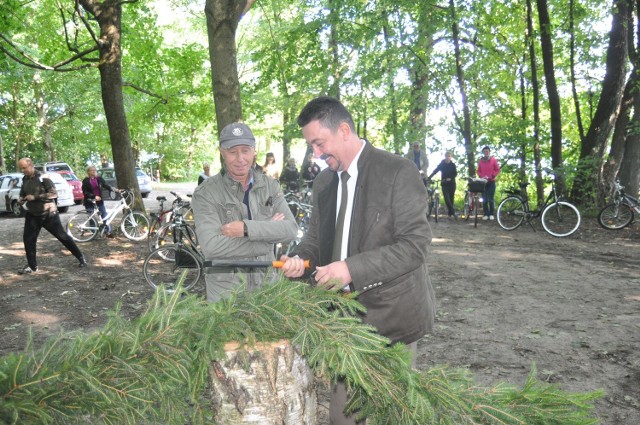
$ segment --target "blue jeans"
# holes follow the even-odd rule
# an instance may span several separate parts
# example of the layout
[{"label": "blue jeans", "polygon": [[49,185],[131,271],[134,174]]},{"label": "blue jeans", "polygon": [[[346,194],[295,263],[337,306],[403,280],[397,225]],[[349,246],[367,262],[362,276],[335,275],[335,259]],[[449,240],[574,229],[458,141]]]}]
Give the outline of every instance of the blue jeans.
[{"label": "blue jeans", "polygon": [[495,181],[488,181],[485,186],[485,190],[483,194],[483,211],[485,216],[495,215],[495,204],[494,199],[496,187]]},{"label": "blue jeans", "polygon": [[[106,206],[105,208],[104,201],[97,201],[96,204],[100,213],[101,217],[103,219],[103,223],[107,215]],[[92,205],[87,207],[87,212],[88,210],[91,214],[92,213],[94,209]],[[112,229],[110,225],[108,226],[107,227],[107,233],[111,233]]]}]

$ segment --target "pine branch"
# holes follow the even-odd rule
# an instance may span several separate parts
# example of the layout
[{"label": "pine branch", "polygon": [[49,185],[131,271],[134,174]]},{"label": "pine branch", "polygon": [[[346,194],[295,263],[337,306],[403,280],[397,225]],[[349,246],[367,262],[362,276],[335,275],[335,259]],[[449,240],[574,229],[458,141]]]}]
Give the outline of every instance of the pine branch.
[{"label": "pine branch", "polygon": [[179,291],[170,296],[159,290],[150,301],[147,310],[137,319],[129,321],[121,317],[118,305],[101,331],[89,334],[80,332],[55,336],[38,349],[29,345],[26,353],[16,353],[0,358],[0,422],[25,424],[56,423],[126,423],[209,423],[212,417],[209,401],[203,398],[211,361],[224,359],[224,343],[235,341],[248,347],[256,343],[287,339],[291,340],[318,376],[328,380],[343,378],[353,394],[347,406],[371,424],[592,424],[597,422],[589,414],[601,392],[569,393],[535,379],[535,366],[522,389],[501,384],[489,389],[476,387],[468,371],[438,367],[421,372],[410,369],[410,355],[403,345],[389,346],[389,341],[356,318],[364,309],[353,297],[312,288],[302,283],[284,280],[249,294],[241,290],[226,300],[213,304]]}]

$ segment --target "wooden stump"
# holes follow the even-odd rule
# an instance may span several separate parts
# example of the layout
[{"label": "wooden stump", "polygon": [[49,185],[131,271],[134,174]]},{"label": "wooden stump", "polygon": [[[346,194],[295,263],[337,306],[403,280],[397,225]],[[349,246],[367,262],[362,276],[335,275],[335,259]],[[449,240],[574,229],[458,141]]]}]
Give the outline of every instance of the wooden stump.
[{"label": "wooden stump", "polygon": [[210,375],[213,409],[216,423],[227,425],[240,424],[267,424],[313,425],[317,423],[317,401],[313,374],[303,357],[299,355],[289,341],[284,340],[275,343],[259,344],[252,350],[242,350],[236,342],[225,345],[226,361],[214,361],[210,368]]}]

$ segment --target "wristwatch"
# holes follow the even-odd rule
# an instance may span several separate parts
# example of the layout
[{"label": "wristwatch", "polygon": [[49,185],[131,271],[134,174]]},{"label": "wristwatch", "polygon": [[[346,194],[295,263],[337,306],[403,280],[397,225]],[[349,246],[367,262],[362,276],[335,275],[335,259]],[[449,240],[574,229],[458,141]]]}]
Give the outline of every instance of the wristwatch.
[{"label": "wristwatch", "polygon": [[243,222],[244,236],[244,237],[248,237],[248,228],[246,222]]}]

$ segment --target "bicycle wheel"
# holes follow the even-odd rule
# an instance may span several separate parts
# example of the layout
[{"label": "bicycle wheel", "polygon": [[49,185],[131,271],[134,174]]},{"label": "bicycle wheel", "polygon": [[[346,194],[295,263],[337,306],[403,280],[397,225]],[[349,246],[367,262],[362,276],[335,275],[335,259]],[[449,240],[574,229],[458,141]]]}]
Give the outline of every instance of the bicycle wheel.
[{"label": "bicycle wheel", "polygon": [[135,241],[140,241],[147,237],[149,230],[149,222],[147,216],[140,212],[135,211],[128,214],[122,219],[121,226],[121,230],[128,239]]},{"label": "bicycle wheel", "polygon": [[148,248],[150,252],[154,250],[156,248],[155,243],[158,231],[161,225],[157,217],[153,217],[150,225],[148,234],[147,235],[147,240]]},{"label": "bicycle wheel", "polygon": [[524,204],[520,198],[514,196],[510,196],[501,201],[496,212],[498,224],[505,230],[510,231],[514,230],[520,226],[523,223],[526,213]]},{"label": "bicycle wheel", "polygon": [[463,218],[468,221],[470,216],[471,210],[471,196],[470,198],[469,192],[465,192],[462,217]]},{"label": "bicycle wheel", "polygon": [[430,217],[433,210],[433,199],[431,194],[428,194],[427,201],[427,218],[429,218]]},{"label": "bicycle wheel", "polygon": [[96,215],[87,211],[81,211],[72,216],[71,218],[67,223],[66,228],[67,232],[75,242],[87,242],[95,238],[98,233],[100,224]]},{"label": "bicycle wheel", "polygon": [[628,226],[633,221],[634,215],[633,209],[629,206],[625,204],[614,204],[616,203],[605,206],[599,213],[598,222],[603,228],[613,230],[618,230]]},{"label": "bicycle wheel", "polygon": [[474,227],[476,227],[477,229],[478,220],[479,200],[478,196],[474,194],[473,198],[473,202],[474,220]]},{"label": "bicycle wheel", "polygon": [[573,234],[579,227],[581,220],[580,214],[577,208],[568,202],[560,201],[551,204],[544,209],[541,217],[541,221],[544,228],[548,233],[556,237],[564,237]]},{"label": "bicycle wheel", "polygon": [[[188,290],[197,284],[203,274],[202,262],[198,254],[189,248],[179,245],[166,245],[151,252],[144,261],[143,268],[144,277],[149,285],[155,289],[161,286],[168,292],[174,292],[180,283],[184,289]],[[164,257],[171,257],[177,259],[173,261],[167,261]]]},{"label": "bicycle wheel", "polygon": [[434,212],[435,222],[438,222],[439,210],[439,196],[434,198]]}]

